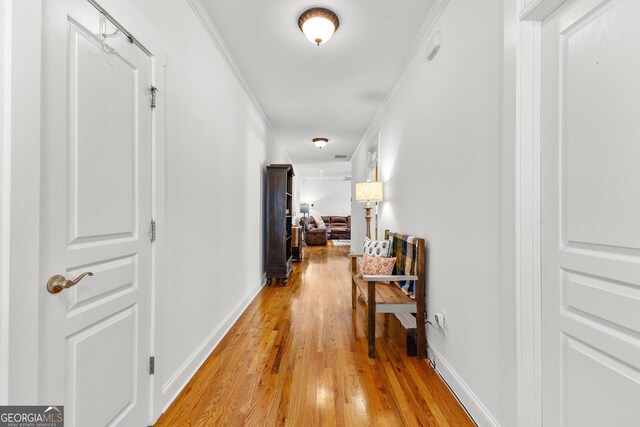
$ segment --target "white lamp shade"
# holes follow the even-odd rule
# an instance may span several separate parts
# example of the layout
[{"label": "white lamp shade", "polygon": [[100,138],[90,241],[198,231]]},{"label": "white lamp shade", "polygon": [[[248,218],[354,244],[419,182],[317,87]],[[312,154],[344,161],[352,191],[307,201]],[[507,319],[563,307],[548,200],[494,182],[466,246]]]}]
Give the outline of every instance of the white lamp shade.
[{"label": "white lamp shade", "polygon": [[317,148],[321,149],[327,145],[327,141],[326,139],[322,139],[318,138],[313,140],[314,143]]},{"label": "white lamp shade", "polygon": [[361,202],[376,202],[383,201],[382,181],[367,181],[365,182],[356,183],[356,201]]},{"label": "white lamp shade", "polygon": [[302,203],[300,206],[300,212],[304,214],[309,213],[309,211],[310,207],[308,203]]},{"label": "white lamp shade", "polygon": [[336,29],[334,23],[324,17],[318,16],[306,20],[302,26],[302,30],[308,40],[315,44],[319,45],[324,43],[330,39]]}]

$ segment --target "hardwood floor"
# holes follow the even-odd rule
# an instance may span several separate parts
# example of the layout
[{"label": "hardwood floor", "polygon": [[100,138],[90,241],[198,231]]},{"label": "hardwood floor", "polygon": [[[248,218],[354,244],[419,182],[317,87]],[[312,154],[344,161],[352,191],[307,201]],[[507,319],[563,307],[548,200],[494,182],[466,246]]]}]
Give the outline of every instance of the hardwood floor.
[{"label": "hardwood floor", "polygon": [[475,425],[427,360],[406,356],[405,345],[401,339],[389,339],[398,335],[397,322],[380,314],[378,319],[377,358],[368,359],[363,305],[354,312],[351,308],[351,293],[349,247],[325,247],[306,247],[304,262],[294,265],[294,271],[286,287],[275,284],[262,290],[176,400],[157,422],[156,426],[406,426],[471,426]]}]

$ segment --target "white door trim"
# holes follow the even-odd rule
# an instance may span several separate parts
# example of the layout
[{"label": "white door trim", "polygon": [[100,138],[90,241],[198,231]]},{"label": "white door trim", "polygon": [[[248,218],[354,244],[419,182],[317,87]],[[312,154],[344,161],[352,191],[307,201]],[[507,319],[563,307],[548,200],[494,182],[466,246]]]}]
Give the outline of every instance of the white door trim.
[{"label": "white door trim", "polygon": [[541,326],[541,230],[540,119],[542,48],[541,43],[542,21],[567,0],[516,0],[519,4],[520,19],[518,33],[517,76],[516,185],[516,306],[518,418],[518,427],[540,427],[542,423],[542,389]]},{"label": "white door trim", "polygon": [[38,403],[38,320],[40,185],[40,136],[41,86],[41,44],[42,34],[41,21],[43,0],[4,0],[4,19],[9,23],[4,29],[2,53],[9,61],[3,62],[5,68],[2,73],[4,97],[2,139],[3,163],[11,166],[3,171],[2,193],[3,247],[3,270],[0,285],[3,298],[2,343],[2,370],[6,370],[6,377],[1,378],[4,398],[8,404],[19,404]]},{"label": "white door trim", "polygon": [[162,413],[162,367],[163,361],[158,359],[161,347],[161,323],[162,313],[161,300],[158,290],[167,283],[165,279],[166,275],[165,270],[166,262],[164,240],[166,234],[165,221],[165,138],[164,131],[165,99],[164,95],[165,87],[165,72],[166,64],[163,55],[161,60],[156,56],[151,57],[152,70],[151,75],[152,84],[159,89],[156,98],[156,107],[152,115],[152,158],[151,162],[152,180],[152,199],[151,214],[157,225],[156,232],[157,236],[151,250],[150,318],[150,350],[155,359],[155,372],[150,381],[149,416],[150,425],[154,424]]},{"label": "white door trim", "polygon": [[534,21],[541,22],[566,1],[567,0],[520,0],[521,6],[519,15],[522,21]]},{"label": "white door trim", "polygon": [[0,197],[0,405],[8,405],[8,337],[9,285],[8,276],[9,258],[8,254],[9,244],[9,212],[10,206],[9,202],[10,164],[10,131],[9,122],[11,117],[10,112],[11,107],[9,86],[10,72],[10,61],[11,51],[9,44],[11,33],[10,7],[12,1],[6,1],[0,4],[0,61],[3,65],[0,69]]}]

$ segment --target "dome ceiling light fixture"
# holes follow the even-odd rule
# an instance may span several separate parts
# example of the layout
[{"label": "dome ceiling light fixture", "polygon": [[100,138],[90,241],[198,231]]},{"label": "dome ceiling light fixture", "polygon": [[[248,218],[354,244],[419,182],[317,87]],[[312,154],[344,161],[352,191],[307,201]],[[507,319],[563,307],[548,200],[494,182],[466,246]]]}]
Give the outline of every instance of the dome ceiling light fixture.
[{"label": "dome ceiling light fixture", "polygon": [[327,145],[328,139],[326,138],[314,138],[312,141],[318,149],[321,149]]},{"label": "dome ceiling light fixture", "polygon": [[316,7],[307,10],[301,14],[298,20],[298,25],[300,29],[311,42],[316,44],[319,46],[329,40],[339,26],[339,20],[337,15],[331,10],[325,8]]}]

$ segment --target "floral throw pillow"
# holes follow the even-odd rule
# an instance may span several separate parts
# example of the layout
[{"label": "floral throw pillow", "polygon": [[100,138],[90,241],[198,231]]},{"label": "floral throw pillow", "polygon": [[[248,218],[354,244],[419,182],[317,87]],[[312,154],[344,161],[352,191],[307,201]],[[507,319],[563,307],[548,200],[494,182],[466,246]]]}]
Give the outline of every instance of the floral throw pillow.
[{"label": "floral throw pillow", "polygon": [[378,257],[388,257],[390,254],[391,244],[391,240],[365,240],[363,248],[363,255],[373,256]]},{"label": "floral throw pillow", "polygon": [[358,275],[361,277],[365,275],[374,275],[378,276],[383,275],[391,275],[396,261],[396,257],[389,258],[376,256],[372,256],[364,255],[363,260],[358,266]]}]

